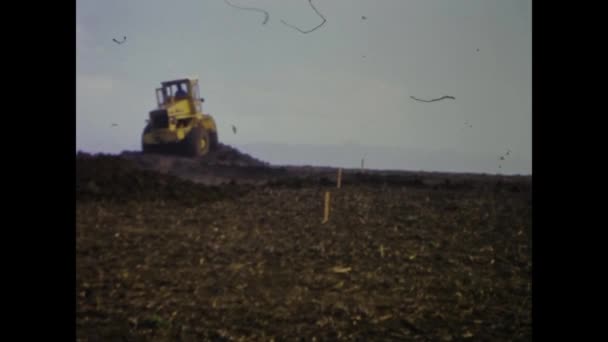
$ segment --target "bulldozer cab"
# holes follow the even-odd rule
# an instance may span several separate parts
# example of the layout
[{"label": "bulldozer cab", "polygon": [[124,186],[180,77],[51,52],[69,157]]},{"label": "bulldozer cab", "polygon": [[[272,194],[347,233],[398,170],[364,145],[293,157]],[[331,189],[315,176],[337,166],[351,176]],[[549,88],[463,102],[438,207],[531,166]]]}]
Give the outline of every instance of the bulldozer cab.
[{"label": "bulldozer cab", "polygon": [[200,96],[198,83],[198,79],[180,79],[171,81],[164,82],[160,83],[162,87],[156,89],[156,95],[158,108],[166,108],[174,104],[179,101],[185,101],[189,103],[191,111],[191,113],[198,113],[202,112],[201,104],[203,100]]}]

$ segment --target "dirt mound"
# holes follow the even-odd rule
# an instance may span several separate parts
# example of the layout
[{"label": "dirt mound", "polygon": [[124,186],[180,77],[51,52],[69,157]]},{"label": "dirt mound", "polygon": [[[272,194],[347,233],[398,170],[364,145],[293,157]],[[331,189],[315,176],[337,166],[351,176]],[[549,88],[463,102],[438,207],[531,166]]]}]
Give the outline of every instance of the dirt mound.
[{"label": "dirt mound", "polygon": [[206,165],[238,166],[259,167],[270,166],[270,164],[255,158],[248,154],[242,152],[232,146],[219,143],[217,149],[211,152],[207,155],[201,158],[201,164]]},{"label": "dirt mound", "polygon": [[[139,168],[172,175],[198,183],[209,185],[238,184],[265,185],[296,188],[312,186],[330,186],[336,184],[338,168],[333,167],[272,165],[240,151],[235,147],[219,143],[217,149],[202,157],[192,158],[166,154],[144,154],[138,151],[123,151],[120,156],[133,162]],[[529,192],[531,186],[530,177],[522,177],[512,176],[508,177],[487,175],[386,170],[374,170],[344,169],[342,182],[345,186],[352,185],[396,186],[421,189],[426,188],[438,190],[469,191],[475,189],[482,191],[492,190],[496,191]]]},{"label": "dirt mound", "polygon": [[144,154],[138,151],[123,151],[120,156],[131,161],[141,169],[155,171],[165,174],[169,174],[198,183],[210,185],[219,185],[231,183],[248,184],[261,184],[271,174],[277,174],[276,170],[272,170],[270,164],[255,158],[231,146],[219,143],[217,149],[200,158],[192,158],[160,153],[152,153]]},{"label": "dirt mound", "polygon": [[200,166],[214,166],[249,167],[270,167],[269,163],[258,159],[240,151],[236,148],[219,142],[217,148],[206,155],[198,158],[183,157],[171,154],[165,153],[144,154],[138,151],[122,151],[121,156],[134,160],[134,159],[139,160],[144,157],[151,161],[162,159],[166,161],[173,161],[178,160],[183,163]]},{"label": "dirt mound", "polygon": [[98,200],[118,201],[147,200],[161,200],[176,201],[186,204],[192,204],[224,198],[238,192],[235,187],[233,193],[228,189],[220,189],[214,186],[205,186],[174,176],[140,168],[134,162],[119,156],[100,154],[94,155],[78,152],[76,160],[76,193],[77,201]]}]

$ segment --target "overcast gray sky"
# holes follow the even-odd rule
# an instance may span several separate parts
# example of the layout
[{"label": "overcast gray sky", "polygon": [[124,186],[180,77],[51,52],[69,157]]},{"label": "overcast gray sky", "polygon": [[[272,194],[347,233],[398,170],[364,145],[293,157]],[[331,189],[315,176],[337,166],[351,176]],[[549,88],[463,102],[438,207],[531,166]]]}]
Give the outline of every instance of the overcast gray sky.
[{"label": "overcast gray sky", "polygon": [[[212,114],[219,125],[220,141],[240,148],[260,158],[276,163],[329,164],[346,167],[359,165],[364,153],[368,167],[445,171],[531,174],[531,44],[531,0],[312,0],[315,6],[328,21],[312,33],[303,34],[282,24],[281,19],[306,31],[322,22],[306,0],[230,0],[234,5],[262,8],[270,14],[269,22],[263,26],[264,14],[232,8],[222,0],[77,0],[77,148],[84,151],[113,153],[140,149],[140,138],[148,113],[156,104],[154,90],[161,81],[187,76],[199,77],[205,111]],[[409,96],[428,99],[445,95],[456,99],[421,104]],[[122,46],[112,42],[124,36],[128,38]],[[503,162],[498,160],[508,149],[512,152]],[[233,124],[239,128],[235,136],[229,127]]]}]

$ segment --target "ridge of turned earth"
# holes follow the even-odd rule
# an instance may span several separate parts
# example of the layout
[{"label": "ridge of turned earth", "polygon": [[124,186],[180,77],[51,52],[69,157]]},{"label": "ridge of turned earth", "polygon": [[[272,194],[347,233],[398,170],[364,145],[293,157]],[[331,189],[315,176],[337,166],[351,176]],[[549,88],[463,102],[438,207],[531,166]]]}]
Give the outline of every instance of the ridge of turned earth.
[{"label": "ridge of turned earth", "polygon": [[[315,185],[327,186],[336,185],[338,167],[304,166],[274,165],[242,152],[232,146],[220,143],[217,149],[202,157],[192,158],[162,154],[145,154],[138,151],[124,151],[115,157],[130,163],[131,167],[160,174],[172,176],[195,183],[214,186],[228,184],[271,185],[297,187]],[[513,176],[415,171],[343,169],[342,183],[346,185],[355,183],[360,184],[407,186],[413,188],[437,188],[459,190],[478,188],[506,189],[517,192],[530,190],[531,184],[531,176]],[[99,154],[95,155],[79,152],[79,158],[109,157],[110,155]]]}]

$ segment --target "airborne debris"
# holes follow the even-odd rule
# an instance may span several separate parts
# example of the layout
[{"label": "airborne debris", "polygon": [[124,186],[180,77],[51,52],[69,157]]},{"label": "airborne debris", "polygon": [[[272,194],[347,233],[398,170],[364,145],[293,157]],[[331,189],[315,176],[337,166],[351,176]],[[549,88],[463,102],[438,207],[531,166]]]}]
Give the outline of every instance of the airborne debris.
[{"label": "airborne debris", "polygon": [[121,41],[119,41],[114,38],[112,39],[115,43],[120,44],[122,44],[126,42],[127,37],[125,36],[123,36],[123,40]]},{"label": "airborne debris", "polygon": [[239,7],[241,6],[234,5],[227,0],[224,0],[227,4],[235,8],[243,10],[248,10],[253,11],[260,12],[264,13],[265,17],[263,23],[262,21],[262,25],[264,25],[268,22],[269,18],[269,14],[267,11],[257,8]]},{"label": "airborne debris", "polygon": [[[503,155],[499,157],[499,160],[504,161],[506,160],[506,156],[510,155],[511,151],[510,150],[506,150],[508,151]],[[502,167],[501,163],[500,165],[499,163],[499,169],[503,168]]]},{"label": "airborne debris", "polygon": [[419,99],[413,96],[409,96],[413,99],[422,102],[432,102],[439,101],[445,99],[450,99],[455,100],[455,97],[446,95],[436,99],[429,100],[425,100]]},{"label": "airborne debris", "polygon": [[310,5],[313,9],[323,20],[319,25],[307,31],[304,31],[297,27],[290,24],[289,24],[283,20],[280,21],[285,25],[297,30],[302,33],[305,34],[309,33],[317,29],[323,25],[326,21],[325,17],[316,9],[312,3],[312,0],[308,0]]}]

